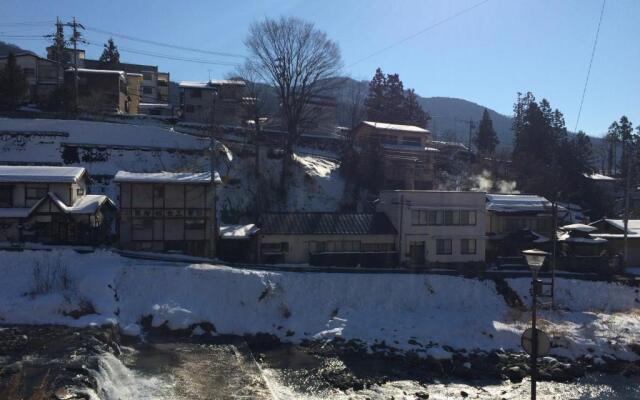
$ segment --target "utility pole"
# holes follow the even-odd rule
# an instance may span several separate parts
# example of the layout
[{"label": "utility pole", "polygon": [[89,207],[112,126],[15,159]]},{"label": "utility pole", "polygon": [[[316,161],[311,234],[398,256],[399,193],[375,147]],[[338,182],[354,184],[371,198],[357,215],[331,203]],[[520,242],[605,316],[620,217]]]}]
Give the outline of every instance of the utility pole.
[{"label": "utility pole", "polygon": [[80,32],[79,32],[78,28],[85,29],[83,25],[77,22],[74,16],[72,22],[65,24],[68,26],[72,27],[73,32],[70,40],[73,44],[73,58],[74,80],[74,111],[76,115],[78,112],[78,62],[77,45],[78,41],[82,41]]},{"label": "utility pole", "polygon": [[624,192],[625,196],[624,211],[624,219],[623,254],[623,264],[624,268],[628,268],[628,232],[629,210],[630,193],[631,173],[631,157],[630,150],[628,144],[628,140],[624,140],[622,145],[626,148],[624,152],[626,159],[626,171],[625,188]]},{"label": "utility pole", "polygon": [[210,188],[211,192],[210,229],[210,235],[209,254],[210,258],[215,258],[217,254],[216,250],[218,233],[217,218],[217,206],[216,208],[217,198],[215,176],[215,162],[216,136],[217,128],[215,116],[215,110],[218,93],[217,89],[214,87],[212,91],[211,118],[211,128],[210,141],[209,158],[210,164],[211,184]]}]

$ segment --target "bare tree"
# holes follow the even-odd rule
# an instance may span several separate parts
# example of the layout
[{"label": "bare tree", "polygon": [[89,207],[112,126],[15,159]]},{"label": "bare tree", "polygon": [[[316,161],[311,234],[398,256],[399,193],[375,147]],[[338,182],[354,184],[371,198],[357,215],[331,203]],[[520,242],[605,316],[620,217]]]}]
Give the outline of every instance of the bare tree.
[{"label": "bare tree", "polygon": [[287,131],[285,138],[281,182],[281,192],[286,194],[286,183],[294,146],[302,133],[300,129],[303,123],[313,120],[316,110],[311,103],[313,98],[329,92],[338,80],[330,79],[337,76],[341,67],[341,55],[338,45],[327,37],[326,33],[315,28],[314,24],[292,17],[282,17],[278,19],[267,19],[252,24],[245,44],[249,53],[248,62],[253,66],[263,82],[271,85],[276,88],[280,102],[282,119]]},{"label": "bare tree", "polygon": [[261,211],[263,186],[261,183],[261,156],[260,152],[261,134],[261,126],[265,112],[265,102],[272,88],[260,82],[261,78],[256,65],[249,60],[243,65],[237,68],[234,79],[239,79],[245,82],[246,88],[246,96],[242,100],[242,114],[243,120],[248,122],[248,125],[253,128],[252,140],[254,145],[255,158],[254,165],[254,177],[256,185],[254,215],[257,219]]}]

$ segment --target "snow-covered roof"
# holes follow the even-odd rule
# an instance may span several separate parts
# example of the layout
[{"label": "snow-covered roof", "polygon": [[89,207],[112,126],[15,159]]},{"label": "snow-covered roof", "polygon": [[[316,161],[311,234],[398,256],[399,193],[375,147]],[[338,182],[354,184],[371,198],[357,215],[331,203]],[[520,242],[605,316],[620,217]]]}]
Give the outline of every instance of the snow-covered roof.
[{"label": "snow-covered roof", "polygon": [[221,226],[220,224],[219,231],[221,238],[226,239],[246,239],[252,236],[260,230],[255,224],[240,225],[232,224],[226,224]]},{"label": "snow-covered roof", "polygon": [[106,195],[85,195],[78,198],[72,206],[67,206],[58,196],[53,193],[49,193],[49,196],[63,212],[70,214],[93,214],[105,203],[109,203],[115,207],[115,205]]},{"label": "snow-covered roof", "polygon": [[[94,69],[82,68],[78,68],[78,72],[80,73],[84,73],[105,74],[109,74],[125,76],[125,71],[113,70]],[[68,72],[73,72],[74,70],[73,68],[69,68],[65,71]]]},{"label": "snow-covered roof", "polygon": [[78,198],[72,206],[67,206],[54,192],[50,192],[30,208],[0,208],[0,218],[28,218],[48,197],[64,214],[93,214],[102,206],[106,203],[108,203],[114,207],[116,206],[111,199],[104,195],[85,195]]},{"label": "snow-covered roof", "polygon": [[430,147],[413,146],[409,145],[395,144],[382,143],[381,145],[384,149],[402,151],[414,151],[435,152],[439,152],[440,150]]},{"label": "snow-covered roof", "polygon": [[593,226],[584,224],[576,223],[572,224],[566,225],[559,228],[565,231],[572,231],[574,230],[588,233],[597,230],[597,228]]},{"label": "snow-covered roof", "polygon": [[507,213],[532,212],[540,212],[551,211],[552,205],[546,198],[535,195],[517,195],[513,194],[509,195],[501,194],[486,194],[487,203],[486,206],[487,211]]},{"label": "snow-covered roof", "polygon": [[42,166],[6,166],[0,166],[0,182],[32,182],[45,183],[49,182],[62,183],[74,183],[78,181],[85,172],[85,168],[81,167]]},{"label": "snow-covered roof", "polygon": [[582,174],[587,178],[594,180],[601,181],[614,181],[619,180],[616,178],[597,173],[589,174]]},{"label": "snow-covered roof", "polygon": [[[211,183],[211,172],[166,172],[166,171],[150,173],[143,173],[123,171],[118,171],[114,179],[115,182],[153,183],[169,183],[186,184]],[[215,183],[221,183],[221,179],[217,171],[214,174]]]},{"label": "snow-covered roof", "polygon": [[129,76],[143,77],[143,74],[141,73],[136,73],[126,72],[126,75]]},{"label": "snow-covered roof", "polygon": [[235,85],[244,86],[247,84],[243,81],[239,80],[212,80],[207,82],[197,81],[181,81],[178,87],[188,88],[211,89],[215,86],[222,85]]},{"label": "snow-covered roof", "polygon": [[165,103],[139,103],[139,107],[142,108],[169,108],[173,107],[169,104]]},{"label": "snow-covered roof", "polygon": [[429,131],[425,129],[416,126],[410,125],[393,124],[380,122],[368,121],[364,121],[361,123],[378,129],[385,130],[390,130],[411,132],[420,133],[429,133]]},{"label": "snow-covered roof", "polygon": [[608,242],[605,238],[599,237],[584,237],[572,236],[568,231],[558,235],[558,241],[563,242],[581,243],[588,244],[600,244]]}]

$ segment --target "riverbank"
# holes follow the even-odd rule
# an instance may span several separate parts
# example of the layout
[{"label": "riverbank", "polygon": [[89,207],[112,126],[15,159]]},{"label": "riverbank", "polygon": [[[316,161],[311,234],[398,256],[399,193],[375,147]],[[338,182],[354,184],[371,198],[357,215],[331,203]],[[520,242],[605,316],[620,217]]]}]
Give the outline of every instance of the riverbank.
[{"label": "riverbank", "polygon": [[[341,341],[360,344],[366,352],[413,355],[420,358],[453,359],[457,354],[491,352],[520,353],[520,334],[528,326],[530,314],[527,310],[529,279],[470,279],[452,276],[273,272],[237,269],[214,265],[127,259],[105,250],[85,255],[69,251],[25,252],[1,252],[0,272],[6,278],[0,281],[0,324],[57,324],[75,327],[117,325],[124,335],[139,336],[146,329],[162,329],[195,335],[271,335],[284,342],[292,343]],[[639,288],[616,283],[558,279],[556,297],[558,309],[542,311],[540,324],[551,336],[554,345],[549,356],[570,360],[589,359],[596,363],[607,363],[611,360],[637,361],[640,338]]]}]

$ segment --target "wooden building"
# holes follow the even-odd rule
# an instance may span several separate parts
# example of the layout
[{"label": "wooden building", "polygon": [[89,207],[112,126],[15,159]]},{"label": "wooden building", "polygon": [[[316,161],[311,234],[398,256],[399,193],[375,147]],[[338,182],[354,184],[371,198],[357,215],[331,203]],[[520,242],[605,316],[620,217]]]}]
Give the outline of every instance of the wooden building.
[{"label": "wooden building", "polygon": [[87,174],[85,169],[80,167],[30,166],[0,166],[0,241],[13,243],[30,241],[57,244],[97,244],[107,240],[110,235],[116,206],[107,196],[87,194]]},{"label": "wooden building", "polygon": [[[128,104],[128,84],[126,75],[124,71],[105,70],[78,68],[78,106],[79,110],[87,113],[125,113],[129,109]],[[73,68],[70,68],[65,71],[65,84],[73,91],[75,73]]]},{"label": "wooden building", "polygon": [[192,122],[204,124],[212,124],[236,126],[241,125],[243,116],[243,100],[246,90],[246,85],[244,81],[238,80],[214,80],[206,82],[196,82],[184,81],[179,83],[180,95],[181,119],[186,122]]},{"label": "wooden building", "polygon": [[217,234],[216,217],[213,211],[215,200],[215,185],[221,182],[217,172],[212,183],[211,172],[187,173],[160,172],[156,173],[139,173],[119,171],[113,180],[119,185],[118,207],[119,205],[118,234],[120,246],[124,249],[142,251],[169,251],[198,256],[213,256],[215,252],[215,242]]},{"label": "wooden building", "polygon": [[434,176],[434,156],[439,150],[429,146],[430,134],[428,130],[415,126],[384,123],[369,121],[363,121],[352,131],[360,151],[374,151],[371,149],[380,149],[383,177],[382,189],[423,190],[429,190],[433,188]]},{"label": "wooden building", "polygon": [[397,254],[395,242],[397,232],[384,213],[367,214],[316,212],[287,212],[285,213],[262,213],[257,224],[259,229],[256,233],[258,244],[258,261],[264,263],[305,263],[322,266],[363,266],[370,267],[397,266]]},{"label": "wooden building", "polygon": [[[590,233],[592,237],[602,238],[607,240],[606,247],[611,255],[615,255],[624,256],[624,220],[620,219],[609,219],[605,218],[590,224],[597,229]],[[629,219],[627,227],[628,263],[628,267],[640,267],[640,219]]]}]

